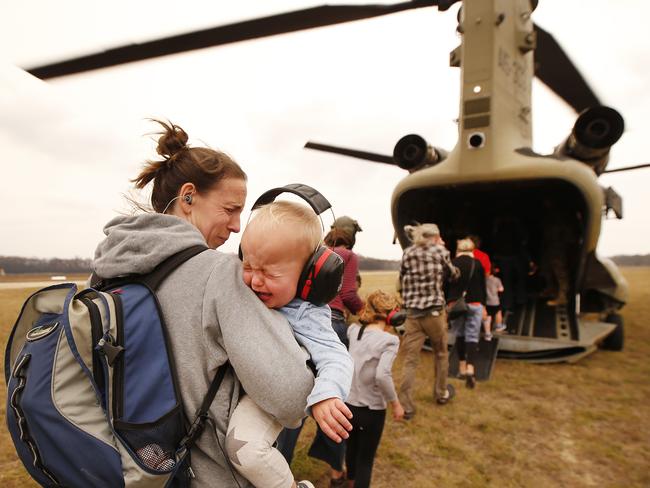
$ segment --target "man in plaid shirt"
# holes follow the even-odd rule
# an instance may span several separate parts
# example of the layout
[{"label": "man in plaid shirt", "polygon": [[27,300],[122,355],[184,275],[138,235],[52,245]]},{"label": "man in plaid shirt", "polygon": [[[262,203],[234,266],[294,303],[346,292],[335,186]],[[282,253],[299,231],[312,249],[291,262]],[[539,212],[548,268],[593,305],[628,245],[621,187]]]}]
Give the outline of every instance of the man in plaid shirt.
[{"label": "man in plaid shirt", "polygon": [[405,249],[402,259],[400,274],[401,292],[404,306],[407,310],[408,318],[405,324],[405,333],[400,346],[404,355],[404,371],[399,393],[399,399],[405,410],[405,419],[411,419],[415,413],[412,391],[421,348],[428,335],[434,352],[435,378],[434,396],[438,404],[446,404],[453,395],[453,388],[447,384],[448,363],[447,342],[447,322],[443,284],[446,279],[456,280],[460,275],[460,270],[451,264],[450,253],[445,247],[436,224],[422,224],[417,226],[407,226],[403,228],[414,244]]}]

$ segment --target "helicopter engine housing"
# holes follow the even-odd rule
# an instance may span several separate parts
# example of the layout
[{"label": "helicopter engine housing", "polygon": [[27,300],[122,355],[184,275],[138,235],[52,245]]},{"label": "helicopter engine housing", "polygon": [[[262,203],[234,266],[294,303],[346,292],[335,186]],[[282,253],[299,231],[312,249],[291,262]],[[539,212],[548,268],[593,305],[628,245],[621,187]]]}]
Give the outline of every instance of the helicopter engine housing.
[{"label": "helicopter engine housing", "polygon": [[604,106],[597,106],[584,110],[579,116],[568,138],[557,148],[556,153],[561,156],[567,156],[578,160],[588,165],[599,175],[604,171],[609,159],[610,147],[620,139],[624,129],[624,122],[622,116],[614,109]]},{"label": "helicopter engine housing", "polygon": [[432,166],[439,163],[445,159],[448,155],[447,151],[429,145],[424,138],[416,134],[410,134],[401,138],[394,147],[393,158],[400,168],[413,172],[427,166]]}]

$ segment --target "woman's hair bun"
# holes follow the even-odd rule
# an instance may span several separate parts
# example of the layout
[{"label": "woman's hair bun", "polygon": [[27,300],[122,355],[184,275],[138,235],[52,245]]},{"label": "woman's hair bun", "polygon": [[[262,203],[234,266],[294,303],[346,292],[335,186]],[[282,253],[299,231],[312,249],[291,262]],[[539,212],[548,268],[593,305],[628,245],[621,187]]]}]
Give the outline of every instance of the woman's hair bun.
[{"label": "woman's hair bun", "polygon": [[181,127],[177,125],[156,120],[163,128],[160,138],[158,140],[157,153],[167,159],[171,159],[179,152],[188,148],[187,143],[189,138],[186,132]]}]

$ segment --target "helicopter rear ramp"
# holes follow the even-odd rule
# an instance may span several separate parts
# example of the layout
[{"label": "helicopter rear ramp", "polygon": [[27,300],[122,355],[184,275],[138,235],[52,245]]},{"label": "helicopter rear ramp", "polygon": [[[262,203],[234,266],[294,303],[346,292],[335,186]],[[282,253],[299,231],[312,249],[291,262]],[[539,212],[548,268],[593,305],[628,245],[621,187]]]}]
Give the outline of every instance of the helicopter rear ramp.
[{"label": "helicopter rear ramp", "polygon": [[543,299],[539,298],[529,301],[525,306],[520,307],[515,314],[511,314],[506,318],[507,332],[500,336],[499,358],[525,360],[538,363],[559,362],[574,362],[597,349],[599,343],[603,341],[615,328],[614,324],[580,318],[568,312],[567,307],[558,306],[554,307],[547,305]]}]

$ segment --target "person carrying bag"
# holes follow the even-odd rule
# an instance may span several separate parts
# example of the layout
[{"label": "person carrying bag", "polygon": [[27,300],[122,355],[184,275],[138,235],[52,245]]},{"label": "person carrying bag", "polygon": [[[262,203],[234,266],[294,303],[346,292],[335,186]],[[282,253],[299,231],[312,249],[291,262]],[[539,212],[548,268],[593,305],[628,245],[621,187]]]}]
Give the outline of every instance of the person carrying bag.
[{"label": "person carrying bag", "polygon": [[450,319],[451,330],[455,337],[456,348],[458,352],[460,377],[465,379],[467,388],[474,388],[476,383],[474,369],[475,360],[478,353],[478,345],[481,327],[485,312],[486,291],[483,265],[473,257],[474,243],[469,239],[460,239],[457,244],[456,258],[452,259],[452,264],[460,269],[460,280],[449,283],[448,298],[451,305],[448,307]]},{"label": "person carrying bag", "polygon": [[462,295],[449,307],[448,314],[449,319],[452,320],[462,316],[465,316],[469,310],[467,304],[466,298],[467,293],[467,289],[471,280],[474,271],[475,263],[476,262],[472,261],[469,275],[467,285],[463,291]]}]

